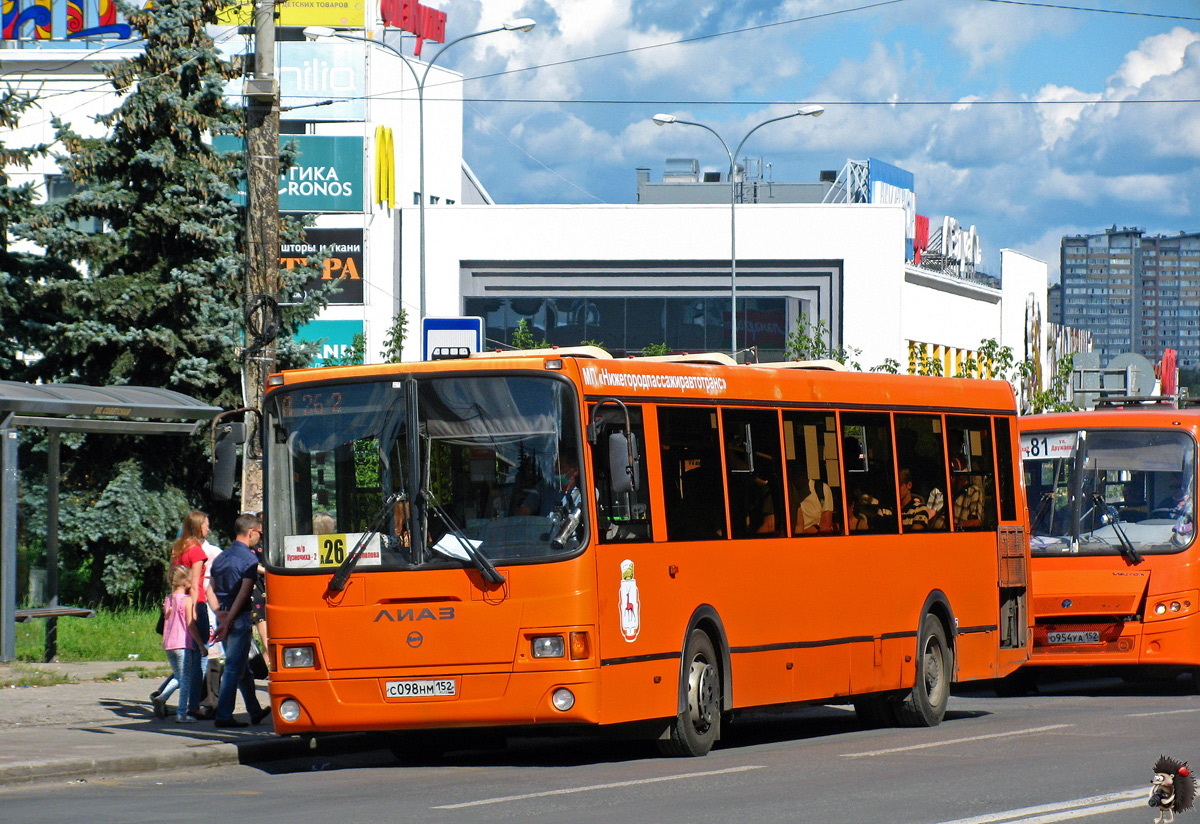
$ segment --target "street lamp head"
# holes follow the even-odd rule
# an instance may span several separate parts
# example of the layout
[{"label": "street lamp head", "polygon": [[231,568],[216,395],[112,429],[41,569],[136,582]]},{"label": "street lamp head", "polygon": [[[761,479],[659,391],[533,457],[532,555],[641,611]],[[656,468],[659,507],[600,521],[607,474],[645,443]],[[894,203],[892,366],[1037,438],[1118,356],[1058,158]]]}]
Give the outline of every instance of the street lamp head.
[{"label": "street lamp head", "polygon": [[306,40],[311,41],[326,37],[333,37],[336,32],[334,28],[322,26],[308,26],[303,28],[303,34]]},{"label": "street lamp head", "polygon": [[797,114],[801,116],[807,116],[820,117],[824,112],[824,107],[819,105],[808,105],[799,108]]},{"label": "street lamp head", "polygon": [[513,31],[528,32],[536,26],[536,21],[530,18],[519,18],[503,24],[503,28],[508,31]]},{"label": "street lamp head", "polygon": [[652,120],[656,125],[661,126],[672,123],[677,122],[677,117],[673,115],[659,113],[653,116]]}]

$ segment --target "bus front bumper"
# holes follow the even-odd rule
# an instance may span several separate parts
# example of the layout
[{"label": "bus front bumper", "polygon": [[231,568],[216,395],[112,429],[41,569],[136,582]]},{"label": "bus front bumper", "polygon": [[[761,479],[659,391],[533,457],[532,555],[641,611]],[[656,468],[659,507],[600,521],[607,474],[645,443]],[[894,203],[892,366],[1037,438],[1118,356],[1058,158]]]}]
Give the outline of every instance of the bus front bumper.
[{"label": "bus front bumper", "polygon": [[[593,670],[512,673],[472,673],[436,677],[403,675],[337,676],[299,680],[290,672],[286,680],[271,679],[270,692],[277,733],[285,735],[312,733],[477,727],[497,727],[548,724],[599,724],[599,678]],[[448,691],[447,682],[453,682],[453,694],[436,694]]]},{"label": "bus front bumper", "polygon": [[1140,665],[1200,666],[1200,616],[1190,615],[1177,618],[1144,622],[1135,621],[1089,624],[1060,624],[1040,623],[1035,627],[1031,657],[1028,666]]}]

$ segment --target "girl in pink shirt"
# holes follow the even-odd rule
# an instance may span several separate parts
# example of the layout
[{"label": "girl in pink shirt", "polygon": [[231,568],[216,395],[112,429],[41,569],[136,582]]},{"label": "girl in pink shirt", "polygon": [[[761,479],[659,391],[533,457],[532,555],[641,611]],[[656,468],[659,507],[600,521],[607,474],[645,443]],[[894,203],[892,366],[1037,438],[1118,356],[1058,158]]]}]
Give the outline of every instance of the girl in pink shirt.
[{"label": "girl in pink shirt", "polygon": [[[201,643],[195,622],[196,602],[193,592],[191,569],[182,565],[176,565],[171,570],[171,593],[164,599],[163,608],[164,617],[163,638],[163,647],[174,674],[174,678],[167,688],[154,697],[155,712],[159,717],[166,718],[166,700],[184,679],[184,657],[189,648],[194,650]],[[195,722],[194,718],[188,715],[186,702],[180,701],[175,720],[179,723]]]}]

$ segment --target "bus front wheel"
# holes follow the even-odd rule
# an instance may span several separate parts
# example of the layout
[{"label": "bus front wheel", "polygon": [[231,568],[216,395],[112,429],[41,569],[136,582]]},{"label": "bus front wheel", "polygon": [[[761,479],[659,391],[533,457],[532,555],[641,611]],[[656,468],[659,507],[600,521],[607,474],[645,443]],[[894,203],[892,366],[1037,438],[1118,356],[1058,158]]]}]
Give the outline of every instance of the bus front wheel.
[{"label": "bus front wheel", "polygon": [[915,727],[927,727],[938,726],[944,717],[948,701],[953,667],[952,655],[942,623],[933,614],[927,614],[922,618],[918,639],[915,683],[910,693],[897,703],[895,708],[897,719],[902,726]]},{"label": "bus front wheel", "polygon": [[668,738],[658,740],[658,747],[663,754],[675,757],[696,757],[706,755],[719,737],[722,707],[722,692],[721,679],[716,653],[709,637],[703,630],[695,629],[689,636],[684,652],[682,676],[686,679],[685,684],[687,707],[672,720]]}]

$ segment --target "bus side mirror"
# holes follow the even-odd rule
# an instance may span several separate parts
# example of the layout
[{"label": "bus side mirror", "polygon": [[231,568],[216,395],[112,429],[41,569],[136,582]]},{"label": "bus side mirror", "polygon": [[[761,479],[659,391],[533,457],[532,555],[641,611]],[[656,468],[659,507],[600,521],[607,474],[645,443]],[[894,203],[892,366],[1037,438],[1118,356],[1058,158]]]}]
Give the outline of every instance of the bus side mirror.
[{"label": "bus side mirror", "polygon": [[232,497],[237,465],[237,446],[246,442],[247,432],[245,422],[228,422],[218,424],[214,427],[212,480],[211,493],[215,500],[229,501]]},{"label": "bus side mirror", "polygon": [[640,461],[636,436],[631,433],[627,436],[622,431],[608,435],[608,458],[610,489],[614,495],[629,493],[638,490],[640,483]]}]

